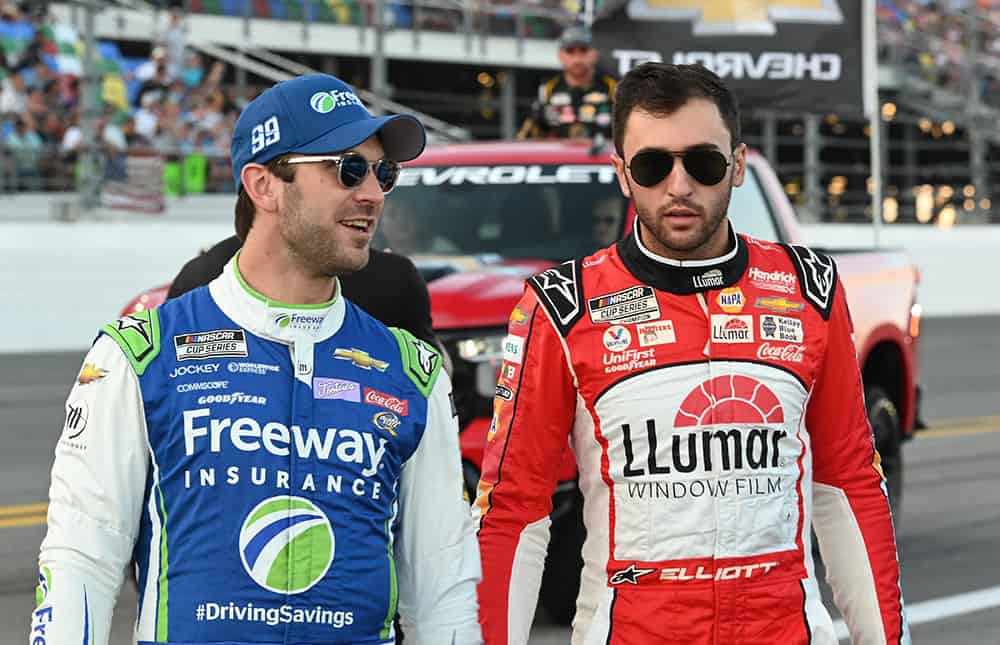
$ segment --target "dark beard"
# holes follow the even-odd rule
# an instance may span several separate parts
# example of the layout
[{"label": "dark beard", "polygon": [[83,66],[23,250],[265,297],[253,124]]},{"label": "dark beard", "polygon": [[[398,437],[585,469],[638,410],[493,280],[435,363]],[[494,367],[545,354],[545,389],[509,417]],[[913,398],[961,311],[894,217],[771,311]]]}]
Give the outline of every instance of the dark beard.
[{"label": "dark beard", "polygon": [[674,202],[671,206],[681,206],[695,210],[703,214],[704,227],[696,238],[688,242],[681,244],[668,238],[661,237],[658,233],[658,228],[650,224],[658,222],[659,216],[655,213],[651,214],[640,208],[635,199],[630,200],[638,218],[647,232],[655,237],[657,242],[663,247],[671,251],[684,254],[691,254],[706,245],[715,236],[719,229],[726,220],[733,187],[733,179],[731,174],[724,198],[709,205],[707,211],[689,202],[684,201]]}]

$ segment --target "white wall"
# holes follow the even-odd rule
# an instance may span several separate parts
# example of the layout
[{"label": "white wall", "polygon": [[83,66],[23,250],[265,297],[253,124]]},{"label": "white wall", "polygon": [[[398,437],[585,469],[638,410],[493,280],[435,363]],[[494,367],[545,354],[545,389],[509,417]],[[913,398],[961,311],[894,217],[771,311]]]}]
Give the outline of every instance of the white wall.
[{"label": "white wall", "polygon": [[[63,223],[49,218],[51,197],[7,196],[0,203],[0,352],[85,349],[101,324],[113,320],[124,305],[142,290],[170,281],[184,261],[202,249],[232,233],[232,195],[173,200],[166,216],[149,216],[100,213],[101,219]],[[926,315],[937,316],[1000,313],[1000,303],[994,284],[1000,257],[1000,226],[956,228],[950,231],[924,227],[893,226],[883,229],[883,245],[905,248],[924,274],[920,294]],[[844,225],[810,225],[805,228],[806,239],[814,245],[835,248],[870,246],[871,234],[869,227]]]},{"label": "white wall", "polygon": [[[1000,299],[994,292],[994,284],[1000,272],[1000,225],[988,226],[966,226],[947,229],[916,225],[883,226],[880,236],[881,247],[903,249],[922,272],[918,296],[927,316],[956,316],[986,314],[1000,314]],[[831,249],[842,248],[871,248],[873,239],[871,226],[857,225],[804,225],[804,235],[809,244]]]}]

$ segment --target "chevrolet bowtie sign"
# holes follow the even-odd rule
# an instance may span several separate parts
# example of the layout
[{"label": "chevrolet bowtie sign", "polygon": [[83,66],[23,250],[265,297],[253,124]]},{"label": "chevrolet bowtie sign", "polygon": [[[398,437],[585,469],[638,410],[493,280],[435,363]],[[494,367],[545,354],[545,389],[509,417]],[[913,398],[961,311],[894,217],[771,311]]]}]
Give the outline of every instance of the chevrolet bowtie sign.
[{"label": "chevrolet bowtie sign", "polygon": [[695,0],[632,0],[628,5],[628,14],[634,20],[658,20],[687,21],[693,24],[693,34],[698,36],[775,35],[777,23],[831,24],[843,24],[844,18],[837,0],[718,0],[714,2],[699,2]]},{"label": "chevrolet bowtie sign", "polygon": [[703,65],[718,73],[737,94],[743,107],[812,110],[860,110],[862,103],[861,0],[625,0],[602,13],[592,26],[596,46],[601,50],[603,66],[620,76],[641,62],[652,61]]}]

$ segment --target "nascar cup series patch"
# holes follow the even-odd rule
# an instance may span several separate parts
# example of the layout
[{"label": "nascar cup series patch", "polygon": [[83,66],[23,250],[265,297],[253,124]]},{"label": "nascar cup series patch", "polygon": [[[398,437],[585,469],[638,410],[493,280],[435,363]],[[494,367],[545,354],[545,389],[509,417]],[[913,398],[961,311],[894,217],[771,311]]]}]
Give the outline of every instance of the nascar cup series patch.
[{"label": "nascar cup series patch", "polygon": [[332,528],[326,515],[309,499],[291,496],[276,496],[264,500],[251,510],[243,524],[239,537],[240,556],[247,573],[260,586],[272,592],[282,594],[297,594],[308,590],[323,578],[333,562],[335,543]]}]

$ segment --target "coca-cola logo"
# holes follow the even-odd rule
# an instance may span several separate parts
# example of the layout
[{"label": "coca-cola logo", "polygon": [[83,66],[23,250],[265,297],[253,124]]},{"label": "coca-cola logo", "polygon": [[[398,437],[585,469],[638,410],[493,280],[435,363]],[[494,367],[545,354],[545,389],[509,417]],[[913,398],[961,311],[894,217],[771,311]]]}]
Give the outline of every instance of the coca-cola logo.
[{"label": "coca-cola logo", "polygon": [[802,363],[804,358],[805,346],[797,344],[790,344],[779,346],[765,342],[758,346],[757,357],[762,360],[774,360],[788,362]]},{"label": "coca-cola logo", "polygon": [[384,393],[370,388],[366,387],[364,391],[365,395],[365,403],[382,407],[402,416],[408,416],[408,401]]}]

